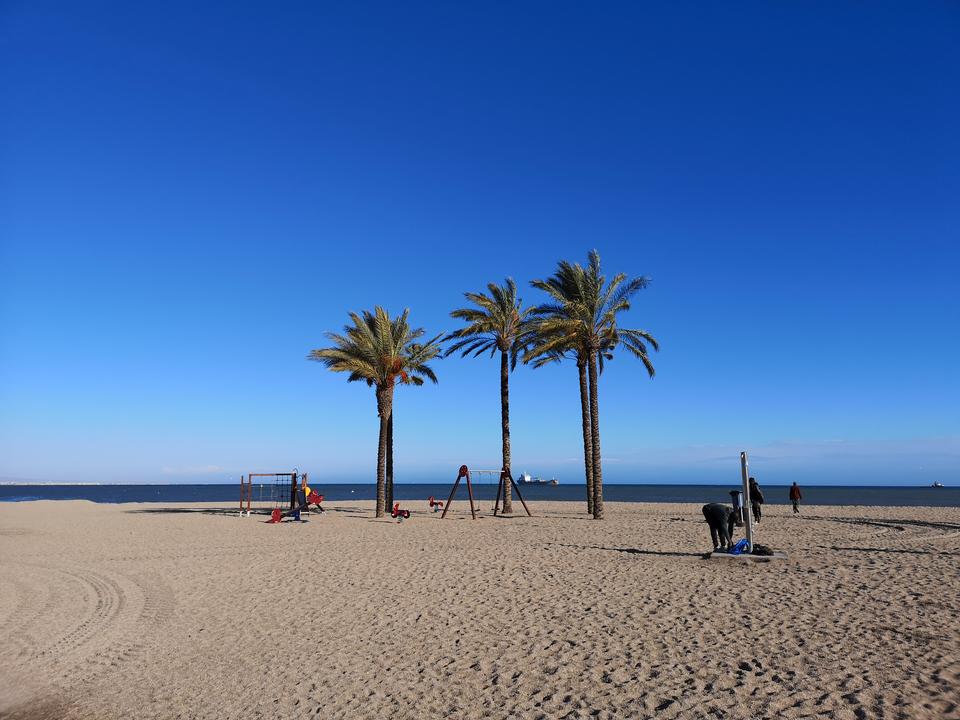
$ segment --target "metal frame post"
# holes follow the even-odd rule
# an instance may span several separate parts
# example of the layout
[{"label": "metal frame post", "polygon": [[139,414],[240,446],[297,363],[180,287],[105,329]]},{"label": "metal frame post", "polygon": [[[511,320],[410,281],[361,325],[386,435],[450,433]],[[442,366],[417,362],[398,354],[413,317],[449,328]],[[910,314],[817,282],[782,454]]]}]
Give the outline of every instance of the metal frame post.
[{"label": "metal frame post", "polygon": [[467,488],[471,511],[472,519],[476,520],[476,514],[473,491],[472,490],[472,485],[471,476],[468,470],[466,477],[466,484]]},{"label": "metal frame post", "polygon": [[501,495],[503,493],[504,485],[504,481],[503,472],[501,471],[495,502],[494,511],[494,517],[498,515],[499,511]]},{"label": "metal frame post", "polygon": [[748,457],[745,451],[740,454],[744,504],[743,507],[743,513],[746,539],[748,543],[748,552],[753,552],[753,524],[750,500],[749,475],[748,468]]},{"label": "metal frame post", "polygon": [[532,514],[526,504],[520,492],[519,487],[512,477],[512,474],[508,471],[504,470],[503,473],[510,482],[528,517],[532,517]]},{"label": "metal frame post", "polygon": [[462,465],[458,471],[458,475],[449,495],[441,515],[441,519],[445,518],[455,494],[461,480],[468,471],[466,465]]}]

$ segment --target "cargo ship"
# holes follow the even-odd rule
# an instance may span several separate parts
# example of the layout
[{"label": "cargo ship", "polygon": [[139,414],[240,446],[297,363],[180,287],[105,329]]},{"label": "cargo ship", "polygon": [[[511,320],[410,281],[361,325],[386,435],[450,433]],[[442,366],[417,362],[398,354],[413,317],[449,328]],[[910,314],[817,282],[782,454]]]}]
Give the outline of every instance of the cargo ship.
[{"label": "cargo ship", "polygon": [[519,482],[523,484],[540,485],[548,485],[555,486],[559,484],[558,480],[555,477],[548,480],[538,477],[533,477],[528,473],[521,473],[519,477]]}]

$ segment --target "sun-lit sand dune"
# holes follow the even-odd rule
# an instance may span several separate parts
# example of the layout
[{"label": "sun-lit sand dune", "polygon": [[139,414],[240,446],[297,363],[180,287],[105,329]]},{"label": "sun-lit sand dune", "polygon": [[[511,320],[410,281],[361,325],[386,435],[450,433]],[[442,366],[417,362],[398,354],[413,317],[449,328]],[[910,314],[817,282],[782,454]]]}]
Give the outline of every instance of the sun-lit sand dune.
[{"label": "sun-lit sand dune", "polygon": [[697,505],[609,504],[607,521],[591,521],[572,504],[536,504],[534,518],[468,520],[462,501],[445,521],[413,503],[414,516],[403,524],[372,518],[372,503],[342,504],[304,524],[269,525],[208,507],[107,506],[76,501],[0,505],[0,718],[643,718],[960,718],[960,509],[804,507],[802,518],[791,517],[789,507],[768,506],[758,539],[791,554],[787,561],[751,565],[702,560],[710,539]]}]

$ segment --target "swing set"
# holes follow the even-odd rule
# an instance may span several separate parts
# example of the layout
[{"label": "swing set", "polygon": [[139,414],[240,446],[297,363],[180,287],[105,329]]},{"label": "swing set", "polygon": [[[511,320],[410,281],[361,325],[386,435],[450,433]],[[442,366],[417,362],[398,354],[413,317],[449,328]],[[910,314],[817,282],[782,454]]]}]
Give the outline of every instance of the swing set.
[{"label": "swing set", "polygon": [[516,494],[528,516],[533,517],[524,500],[517,484],[508,470],[504,469],[499,471],[493,470],[470,470],[467,465],[461,465],[447,501],[443,507],[441,519],[445,518],[462,479],[466,478],[466,483],[472,519],[477,518],[471,476],[475,474],[479,478],[486,477],[490,479],[495,475],[499,476],[495,505],[493,511],[496,517],[500,511],[500,496],[505,493],[505,488],[507,481],[511,484]]}]

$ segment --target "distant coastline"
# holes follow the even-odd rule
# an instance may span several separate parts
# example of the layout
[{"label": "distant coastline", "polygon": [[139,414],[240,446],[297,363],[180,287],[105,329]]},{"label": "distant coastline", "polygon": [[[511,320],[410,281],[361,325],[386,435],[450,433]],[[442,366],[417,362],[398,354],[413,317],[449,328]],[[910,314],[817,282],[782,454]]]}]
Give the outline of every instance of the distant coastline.
[{"label": "distant coastline", "polygon": [[109,483],[87,482],[67,482],[51,481],[47,482],[27,481],[0,481],[0,487],[7,486],[94,486],[109,485],[113,484],[122,485],[128,485],[136,483]]}]

